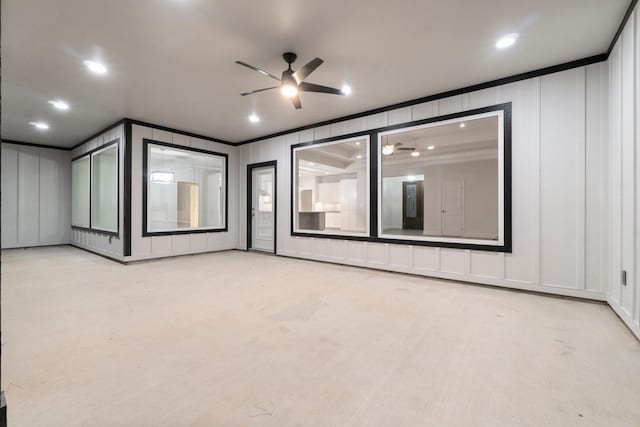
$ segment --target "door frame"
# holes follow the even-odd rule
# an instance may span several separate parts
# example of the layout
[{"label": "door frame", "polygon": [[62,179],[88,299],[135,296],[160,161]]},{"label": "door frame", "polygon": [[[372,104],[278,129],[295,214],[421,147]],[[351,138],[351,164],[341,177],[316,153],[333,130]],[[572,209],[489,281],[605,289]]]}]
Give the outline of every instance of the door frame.
[{"label": "door frame", "polygon": [[246,249],[247,251],[251,250],[252,240],[252,223],[251,210],[253,201],[252,196],[252,178],[253,169],[272,166],[274,170],[273,200],[274,222],[274,249],[273,254],[277,256],[277,160],[270,161],[250,164],[247,165],[247,179],[246,186],[247,190],[246,209],[246,242],[247,244]]},{"label": "door frame", "polygon": [[[415,181],[402,181],[402,229],[424,230],[424,185],[423,181],[413,180]],[[420,226],[416,228],[405,228],[406,212],[406,187],[411,184],[415,184],[416,188],[416,218],[420,218],[418,222]]]}]

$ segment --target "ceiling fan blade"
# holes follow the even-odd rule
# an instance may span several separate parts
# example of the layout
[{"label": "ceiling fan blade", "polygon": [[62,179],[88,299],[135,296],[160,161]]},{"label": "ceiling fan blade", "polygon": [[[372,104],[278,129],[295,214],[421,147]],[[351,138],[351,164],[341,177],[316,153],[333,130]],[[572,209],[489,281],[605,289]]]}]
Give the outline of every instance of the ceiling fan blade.
[{"label": "ceiling fan blade", "polygon": [[264,91],[275,89],[279,88],[281,86],[274,86],[276,87],[261,88],[263,89],[254,90],[249,92],[241,93],[241,96],[245,96],[253,94]]},{"label": "ceiling fan blade", "polygon": [[321,59],[316,57],[316,58],[312,60],[292,74],[293,77],[299,85],[303,80],[320,66],[324,61]]},{"label": "ceiling fan blade", "polygon": [[344,95],[344,93],[339,89],[334,88],[315,84],[311,83],[303,82],[298,85],[298,89],[302,91],[324,93],[338,95]]},{"label": "ceiling fan blade", "polygon": [[302,107],[300,99],[298,95],[296,95],[290,98],[293,104],[296,109],[301,109]]},{"label": "ceiling fan blade", "polygon": [[266,71],[241,61],[236,61],[234,62],[238,64],[258,72],[263,75],[274,79],[281,82],[280,78],[279,78],[272,74]]},{"label": "ceiling fan blade", "polygon": [[396,147],[396,150],[402,150],[411,151],[415,151],[415,148],[413,147]]}]

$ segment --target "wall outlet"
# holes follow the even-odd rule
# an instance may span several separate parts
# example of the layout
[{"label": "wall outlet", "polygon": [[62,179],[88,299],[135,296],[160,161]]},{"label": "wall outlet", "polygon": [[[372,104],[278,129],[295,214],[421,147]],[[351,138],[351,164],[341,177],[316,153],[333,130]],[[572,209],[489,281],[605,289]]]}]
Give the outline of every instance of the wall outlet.
[{"label": "wall outlet", "polygon": [[622,285],[626,286],[627,284],[627,272],[624,270],[622,270],[621,277],[621,281]]}]

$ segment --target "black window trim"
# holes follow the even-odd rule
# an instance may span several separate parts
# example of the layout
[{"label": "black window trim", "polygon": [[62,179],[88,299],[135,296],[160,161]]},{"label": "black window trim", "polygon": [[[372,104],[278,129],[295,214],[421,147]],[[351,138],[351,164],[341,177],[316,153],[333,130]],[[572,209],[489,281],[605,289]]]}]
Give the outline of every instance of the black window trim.
[{"label": "black window trim", "polygon": [[[477,250],[481,251],[511,253],[512,249],[512,108],[512,102],[508,102],[490,106],[412,121],[339,136],[310,141],[292,145],[290,151],[291,174],[290,179],[291,202],[290,235],[296,237],[306,237],[345,240],[411,246],[421,246],[445,248]],[[488,245],[473,243],[467,243],[396,239],[385,237],[378,237],[378,155],[379,149],[378,133],[412,127],[442,121],[450,120],[499,110],[503,110],[503,132],[504,136],[503,147],[504,163],[503,167],[504,191],[503,197],[504,239],[503,245]],[[294,228],[294,181],[294,149],[302,147],[355,137],[369,134],[369,149],[370,175],[369,218],[370,230],[368,236],[353,236],[296,232]]]},{"label": "black window trim", "polygon": [[[290,224],[291,228],[291,235],[294,236],[343,239],[348,240],[359,240],[363,241],[368,239],[372,228],[372,219],[373,213],[371,210],[371,187],[372,183],[368,182],[369,189],[370,193],[368,202],[369,216],[368,220],[369,230],[361,233],[359,235],[339,234],[319,233],[299,231],[295,231],[295,215],[297,215],[295,208],[295,203],[297,200],[297,189],[294,188],[295,164],[295,151],[300,148],[329,143],[343,141],[348,142],[355,139],[362,138],[367,138],[367,153],[370,158],[374,149],[372,146],[373,142],[373,136],[371,131],[364,131],[300,143],[291,146],[291,174],[290,178],[291,196],[290,200],[291,212]],[[370,161],[367,166],[369,170],[369,174],[368,181],[371,181],[373,166]]]},{"label": "black window trim", "polygon": [[[221,232],[228,232],[228,213],[229,207],[228,201],[229,195],[228,188],[229,184],[228,179],[229,173],[228,154],[192,147],[163,142],[145,138],[143,138],[143,145],[142,194],[142,237],[163,236]],[[199,153],[222,157],[224,162],[225,175],[224,192],[224,227],[196,229],[176,230],[151,232],[147,231],[147,225],[148,208],[147,204],[148,192],[148,147],[150,144]]]},{"label": "black window trim", "polygon": [[[87,152],[81,154],[71,159],[72,163],[77,160],[87,157],[89,158],[89,227],[78,226],[72,224],[70,228],[78,230],[95,233],[112,237],[120,238],[120,198],[121,194],[120,190],[120,174],[121,170],[120,163],[121,150],[120,145],[120,138],[116,138],[108,142]],[[107,149],[114,145],[116,146],[117,156],[117,192],[118,196],[117,209],[117,232],[93,228],[92,207],[93,203],[92,199],[93,195],[93,175],[93,154]]]}]

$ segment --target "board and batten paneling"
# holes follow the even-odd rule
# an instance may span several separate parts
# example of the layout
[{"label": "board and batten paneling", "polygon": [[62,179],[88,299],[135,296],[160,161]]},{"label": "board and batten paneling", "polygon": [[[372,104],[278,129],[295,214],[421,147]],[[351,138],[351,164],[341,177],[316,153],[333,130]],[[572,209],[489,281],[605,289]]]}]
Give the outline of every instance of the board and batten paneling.
[{"label": "board and batten paneling", "polygon": [[[605,204],[608,208],[608,238],[610,251],[607,258],[609,265],[609,277],[608,302],[628,326],[640,337],[640,280],[638,269],[640,264],[640,175],[637,170],[640,165],[640,151],[637,146],[640,139],[639,107],[640,103],[640,36],[638,29],[640,19],[637,6],[626,24],[609,58],[609,95],[610,128],[608,153],[609,161],[609,191]],[[626,271],[626,286],[622,280],[622,271]]]},{"label": "board and batten paneling", "polygon": [[[292,133],[240,146],[240,212],[246,209],[246,168],[248,164],[276,160],[278,164],[278,210],[277,249],[279,255],[317,260],[443,278],[601,300],[606,300],[607,277],[600,263],[587,264],[603,255],[605,211],[600,202],[605,196],[606,147],[608,70],[606,62],[591,65],[505,85]],[[291,145],[303,142],[493,105],[512,101],[513,115],[512,126],[513,252],[509,254],[461,249],[452,249],[392,244],[290,236]],[[244,248],[246,240],[246,218],[241,216],[239,248]]]},{"label": "board and batten paneling", "polygon": [[70,240],[70,155],[68,151],[12,144],[3,142],[1,146],[2,168],[2,192],[2,249],[50,245],[68,244]]},{"label": "board and batten paneling", "polygon": [[72,150],[71,154],[71,158],[75,158],[105,145],[117,139],[119,140],[119,198],[118,202],[119,206],[119,235],[118,237],[95,231],[73,228],[71,230],[71,244],[87,250],[92,251],[113,259],[124,260],[123,252],[124,193],[124,152],[125,148],[124,129],[124,125],[120,125],[103,133],[79,146]]},{"label": "board and batten paneling", "polygon": [[[132,225],[132,255],[124,258],[126,262],[180,255],[200,253],[234,249],[238,246],[238,154],[239,148],[181,134],[136,124],[132,126]],[[227,225],[228,231],[224,232],[200,233],[143,237],[142,222],[143,209],[142,204],[143,169],[143,139],[150,139],[156,141],[174,144],[179,146],[190,147],[228,154],[228,212]]]}]

